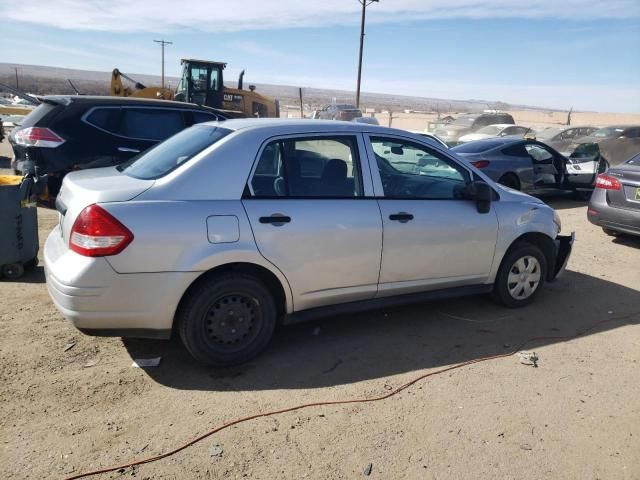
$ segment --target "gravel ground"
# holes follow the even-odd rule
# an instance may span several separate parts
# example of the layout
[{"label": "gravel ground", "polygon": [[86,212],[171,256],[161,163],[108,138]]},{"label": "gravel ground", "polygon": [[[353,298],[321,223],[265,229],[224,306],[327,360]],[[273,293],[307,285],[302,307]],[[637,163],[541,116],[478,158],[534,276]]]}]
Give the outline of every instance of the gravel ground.
[{"label": "gravel ground", "polygon": [[[233,426],[165,460],[99,478],[137,477],[142,479],[315,478],[541,479],[640,479],[640,239],[611,239],[586,221],[586,204],[558,197],[546,199],[560,212],[566,232],[576,231],[577,239],[567,273],[555,283],[547,286],[535,305],[519,310],[505,310],[483,296],[437,302],[329,319],[282,329],[266,353],[247,365],[222,371],[194,365],[177,341],[160,342],[86,337],[72,328],[49,302],[41,266],[17,282],[0,281],[2,335],[0,339],[0,479],[61,478],[84,471],[164,452],[226,421],[257,412],[308,402],[379,396],[419,375],[468,360],[514,351],[530,336],[570,336],[602,320],[616,318],[577,339],[546,338],[525,347],[539,356],[538,367],[522,365],[516,356],[487,361],[431,377],[386,400],[374,403],[312,408]],[[39,209],[41,244],[57,220],[56,212]],[[132,358],[163,356],[159,368],[132,369]]]}]

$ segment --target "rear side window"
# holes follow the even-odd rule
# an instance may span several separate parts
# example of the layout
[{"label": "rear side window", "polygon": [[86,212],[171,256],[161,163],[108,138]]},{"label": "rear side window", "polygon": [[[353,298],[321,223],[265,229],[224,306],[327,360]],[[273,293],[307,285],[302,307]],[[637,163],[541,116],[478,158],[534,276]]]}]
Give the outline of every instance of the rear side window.
[{"label": "rear side window", "polygon": [[519,144],[512,145],[502,150],[503,154],[508,156],[523,157],[528,157],[528,153],[523,143],[517,143]]},{"label": "rear side window", "polygon": [[185,130],[128,161],[116,168],[130,176],[141,179],[156,179],[164,176],[181,165],[187,162],[193,157],[229,134],[232,130],[201,125],[192,127]]},{"label": "rear side window", "polygon": [[87,123],[112,133],[117,133],[118,131],[120,114],[120,108],[94,108],[87,116],[85,120]]},{"label": "rear side window", "polygon": [[185,125],[182,111],[178,110],[143,108],[124,108],[120,128],[118,133],[123,136],[131,138],[160,141],[165,139],[184,129]]},{"label": "rear side window", "polygon": [[254,197],[305,197],[328,198],[349,198],[363,195],[356,138],[350,136],[336,137],[277,140],[267,145],[261,153],[251,184]]}]

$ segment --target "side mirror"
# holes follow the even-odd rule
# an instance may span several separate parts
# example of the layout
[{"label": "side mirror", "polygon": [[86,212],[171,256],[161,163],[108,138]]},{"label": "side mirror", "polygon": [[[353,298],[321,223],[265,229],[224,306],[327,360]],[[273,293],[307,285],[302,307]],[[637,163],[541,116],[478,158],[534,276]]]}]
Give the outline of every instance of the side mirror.
[{"label": "side mirror", "polygon": [[476,201],[478,213],[485,214],[490,211],[490,207],[493,196],[493,191],[489,185],[483,181],[474,181],[467,185],[465,194],[468,198]]},{"label": "side mirror", "polygon": [[403,155],[403,148],[398,146],[392,146],[391,149],[391,153],[395,154],[396,155]]}]

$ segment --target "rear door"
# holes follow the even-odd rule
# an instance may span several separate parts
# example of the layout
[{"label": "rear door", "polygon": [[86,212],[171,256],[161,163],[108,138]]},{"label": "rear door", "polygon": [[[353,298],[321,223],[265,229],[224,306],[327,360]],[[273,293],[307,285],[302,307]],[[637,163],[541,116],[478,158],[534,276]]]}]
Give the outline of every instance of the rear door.
[{"label": "rear door", "polygon": [[295,311],[330,304],[369,299],[376,295],[382,247],[382,228],[379,208],[375,200],[368,168],[362,168],[362,139],[360,135],[324,134],[272,138],[263,146],[246,189],[243,201],[260,253],[286,275],[292,289]]},{"label": "rear door", "polygon": [[398,137],[388,136],[366,136],[369,160],[383,223],[383,250],[380,277],[379,296],[402,294],[441,288],[479,284],[487,279],[492,265],[498,229],[497,217],[493,208],[486,214],[479,214],[475,202],[461,198],[460,191],[472,178],[470,171],[453,159],[431,147]]}]

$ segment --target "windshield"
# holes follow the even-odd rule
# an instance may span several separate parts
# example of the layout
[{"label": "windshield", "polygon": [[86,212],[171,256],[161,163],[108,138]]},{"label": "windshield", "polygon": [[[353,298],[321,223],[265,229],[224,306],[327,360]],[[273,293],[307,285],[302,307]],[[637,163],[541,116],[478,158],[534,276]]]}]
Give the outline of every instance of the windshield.
[{"label": "windshield", "polygon": [[611,137],[618,136],[623,132],[623,128],[608,127],[606,128],[602,128],[592,133],[591,136],[601,138]]},{"label": "windshield", "polygon": [[469,126],[472,125],[475,120],[476,120],[477,116],[473,115],[474,116],[461,116],[456,119],[455,120],[452,124],[455,125]]},{"label": "windshield", "polygon": [[503,127],[496,126],[490,125],[492,126],[487,126],[480,129],[475,133],[477,133],[481,134],[496,135],[500,133],[503,129]]},{"label": "windshield", "polygon": [[536,134],[537,139],[542,140],[548,140],[552,138],[562,131],[562,129],[556,128],[548,128]]},{"label": "windshield", "polygon": [[497,141],[477,141],[463,144],[457,146],[452,148],[451,150],[456,153],[462,153],[466,154],[479,153],[490,150],[499,146],[505,142]]},{"label": "windshield", "polygon": [[202,125],[196,125],[181,132],[141,154],[118,166],[118,170],[130,176],[144,180],[156,179],[164,176],[189,160],[206,148],[228,135],[232,131],[227,129]]}]

